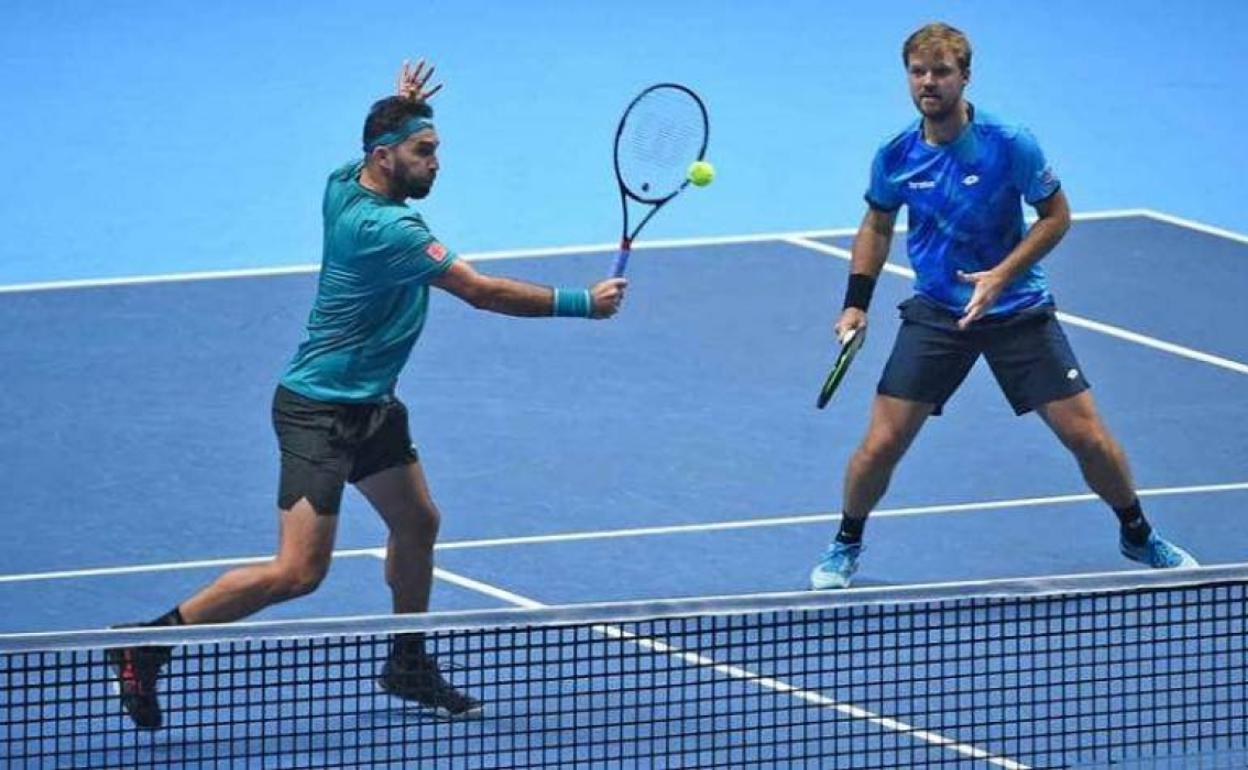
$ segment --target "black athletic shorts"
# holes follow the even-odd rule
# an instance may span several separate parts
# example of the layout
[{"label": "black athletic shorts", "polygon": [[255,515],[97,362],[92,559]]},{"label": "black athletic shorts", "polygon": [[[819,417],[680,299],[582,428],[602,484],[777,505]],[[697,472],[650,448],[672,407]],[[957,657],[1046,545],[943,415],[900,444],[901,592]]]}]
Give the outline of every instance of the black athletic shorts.
[{"label": "black athletic shorts", "polygon": [[281,469],[277,507],[288,511],[302,498],[307,498],[319,515],[336,515],[339,510],[345,483],[354,483],[378,472],[417,461],[417,454],[410,439],[407,409],[398,399],[390,398],[382,402],[353,404],[323,402],[308,398],[279,385],[273,399],[272,416],[281,454]]},{"label": "black athletic shorts", "polygon": [[958,316],[924,297],[914,296],[899,305],[902,324],[877,389],[877,393],[916,402],[934,404],[937,416],[982,353],[1015,413],[1021,415],[1044,404],[1078,394],[1090,387],[1050,304],[1003,316],[980,319],[964,332],[956,327]]}]

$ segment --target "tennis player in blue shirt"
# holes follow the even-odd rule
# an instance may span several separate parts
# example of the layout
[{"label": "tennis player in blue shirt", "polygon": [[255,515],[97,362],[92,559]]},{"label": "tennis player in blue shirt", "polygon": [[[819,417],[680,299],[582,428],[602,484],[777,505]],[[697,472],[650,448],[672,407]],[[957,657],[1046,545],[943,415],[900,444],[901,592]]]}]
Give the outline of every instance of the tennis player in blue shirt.
[{"label": "tennis player in blue shirt", "polygon": [[[395,395],[396,381],[424,327],[431,285],[441,288],[476,307],[507,315],[606,318],[617,313],[626,281],[612,278],[590,287],[554,288],[480,273],[434,237],[420,214],[405,203],[428,196],[438,173],[438,137],[427,100],[440,86],[426,89],[430,72],[403,64],[398,95],[374,103],[363,128],[363,157],[331,172],[323,199],[324,243],[318,291],[307,325],[307,335],[280,379],[271,408],[282,460],[278,496],[280,534],[277,555],[270,561],[231,570],[148,625],[223,623],[241,619],[267,606],[314,591],[329,569],[345,483],[355,484],[389,527],[385,571],[396,613],[426,612],[432,580],[433,551],[440,520],[409,432],[407,410]],[[419,634],[398,635],[377,682],[383,690],[448,716],[467,716],[481,709],[477,700],[447,683]],[[123,706],[137,726],[151,730],[163,724],[157,689],[160,671],[171,655],[167,646],[110,649],[106,655],[117,677]]]},{"label": "tennis player in blue shirt", "polygon": [[[1197,566],[1191,555],[1157,535],[1143,515],[1124,452],[1099,417],[1088,384],[1059,323],[1040,261],[1062,238],[1070,224],[1069,205],[1058,181],[1030,131],[977,109],[963,98],[971,73],[971,47],[963,32],[938,22],[919,29],[904,42],[903,54],[911,95],[921,117],[877,150],[865,199],[869,207],[855,239],[844,309],[834,328],[839,338],[854,329],[864,330],[874,284],[888,255],[898,209],[908,207],[907,251],[915,273],[915,295],[900,306],[902,324],[877,388],[866,436],[850,460],[845,475],[841,526],[809,577],[814,589],[845,588],[858,567],[866,518],[886,491],[892,472],[927,418],[938,413],[982,354],[1017,415],[1035,410],[1074,456],[1089,487],[1114,510],[1120,522],[1120,550],[1127,558],[1155,568]],[[1022,206],[1024,200],[1040,217],[1030,228],[1025,227]]]}]

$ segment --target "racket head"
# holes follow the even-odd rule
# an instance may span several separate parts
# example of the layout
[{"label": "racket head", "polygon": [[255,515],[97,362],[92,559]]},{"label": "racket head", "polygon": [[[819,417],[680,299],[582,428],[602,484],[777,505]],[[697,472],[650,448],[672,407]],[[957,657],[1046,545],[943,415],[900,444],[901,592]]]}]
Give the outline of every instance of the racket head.
[{"label": "racket head", "polygon": [[704,158],[709,138],[709,117],[702,100],[688,87],[674,83],[660,83],[645,89],[629,104],[617,127],[614,150],[614,167],[622,194],[641,203],[660,205],[679,193],[689,182],[687,175],[689,164]]},{"label": "racket head", "polygon": [[858,328],[849,330],[842,341],[838,356],[824,382],[816,403],[817,408],[823,409],[826,405],[840,384],[848,370],[851,363],[865,340],[865,329]]}]

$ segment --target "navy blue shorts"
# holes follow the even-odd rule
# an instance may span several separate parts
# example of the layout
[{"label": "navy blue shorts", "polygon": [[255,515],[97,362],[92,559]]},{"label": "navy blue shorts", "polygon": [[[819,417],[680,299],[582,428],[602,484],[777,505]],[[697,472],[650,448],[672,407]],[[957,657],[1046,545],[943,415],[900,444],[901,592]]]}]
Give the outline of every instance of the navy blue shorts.
[{"label": "navy blue shorts", "polygon": [[336,515],[340,507],[345,484],[354,483],[378,472],[417,461],[418,457],[410,439],[407,410],[399,400],[391,398],[382,402],[351,404],[323,402],[308,398],[279,385],[274,395],[272,416],[281,454],[281,471],[278,496],[278,509],[288,510],[305,496],[319,515]]},{"label": "navy blue shorts", "polygon": [[1015,413],[1021,415],[1047,403],[1072,396],[1090,388],[1051,305],[1035,307],[1004,316],[981,319],[964,331],[956,327],[958,316],[924,297],[915,296],[898,305],[903,322],[877,388],[877,393],[910,401],[936,405],[933,414],[938,415],[982,353]]}]

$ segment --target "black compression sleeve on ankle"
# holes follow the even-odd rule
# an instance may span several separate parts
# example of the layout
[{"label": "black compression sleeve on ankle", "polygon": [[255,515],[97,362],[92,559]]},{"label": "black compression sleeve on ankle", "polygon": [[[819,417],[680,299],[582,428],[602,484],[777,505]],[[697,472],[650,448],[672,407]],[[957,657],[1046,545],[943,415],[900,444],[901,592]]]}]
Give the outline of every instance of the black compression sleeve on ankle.
[{"label": "black compression sleeve on ankle", "polygon": [[416,632],[397,634],[394,638],[393,648],[396,655],[405,658],[422,658],[426,655],[425,646],[425,634]]},{"label": "black compression sleeve on ankle", "polygon": [[861,542],[866,522],[866,518],[851,518],[842,514],[841,522],[837,537],[837,540],[848,545],[856,544]]},{"label": "black compression sleeve on ankle", "polygon": [[1132,544],[1141,545],[1147,541],[1152,531],[1150,526],[1142,511],[1141,505],[1137,497],[1129,506],[1113,509],[1120,522],[1122,535]]}]

